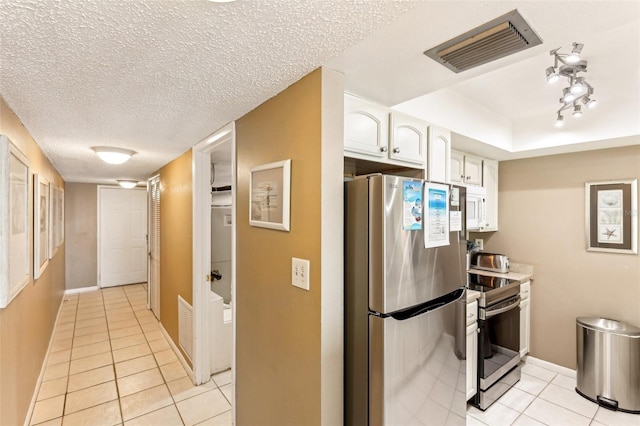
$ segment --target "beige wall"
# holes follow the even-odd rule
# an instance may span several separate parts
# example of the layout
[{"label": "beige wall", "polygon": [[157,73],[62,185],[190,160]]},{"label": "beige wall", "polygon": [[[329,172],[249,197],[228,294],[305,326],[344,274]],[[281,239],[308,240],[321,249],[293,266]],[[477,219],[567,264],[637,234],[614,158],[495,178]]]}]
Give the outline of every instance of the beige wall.
[{"label": "beige wall", "polygon": [[160,314],[160,321],[165,329],[179,348],[178,323],[178,294],[190,304],[192,304],[192,168],[192,155],[191,149],[159,170],[160,180]]},{"label": "beige wall", "polygon": [[97,286],[97,184],[67,183],[65,187],[65,226],[66,258],[70,267],[66,269],[66,289],[74,289],[93,286]]},{"label": "beige wall", "polygon": [[[46,353],[64,291],[65,269],[65,245],[63,244],[50,261],[46,269],[38,280],[31,279],[27,285],[6,308],[0,310],[0,425],[16,425],[23,424],[30,404]],[[29,160],[30,174],[37,173],[60,186],[65,183],[17,117],[0,95],[0,133],[7,135]],[[31,271],[33,271],[33,234],[31,231],[30,240]],[[32,184],[29,190],[30,201],[34,198]],[[30,215],[30,229],[33,229],[33,215],[31,210]]]},{"label": "beige wall", "polygon": [[585,182],[621,179],[640,178],[640,145],[626,147],[500,162],[499,187],[499,231],[485,240],[485,250],[507,253],[512,262],[529,263],[535,265],[535,279],[531,287],[532,296],[531,311],[531,355],[572,369],[576,367],[575,318],[581,316],[601,316],[626,321],[640,327],[640,257],[636,255],[587,252],[585,248]]},{"label": "beige wall", "polygon": [[[322,71],[317,70],[249,113],[236,122],[237,160],[237,265],[236,306],[237,310],[236,383],[237,425],[272,424],[312,425],[321,423],[321,268],[321,208],[322,122],[321,105]],[[285,232],[249,226],[249,177],[250,167],[291,158],[291,232]],[[291,257],[310,259],[310,292],[304,291],[291,285]]]}]

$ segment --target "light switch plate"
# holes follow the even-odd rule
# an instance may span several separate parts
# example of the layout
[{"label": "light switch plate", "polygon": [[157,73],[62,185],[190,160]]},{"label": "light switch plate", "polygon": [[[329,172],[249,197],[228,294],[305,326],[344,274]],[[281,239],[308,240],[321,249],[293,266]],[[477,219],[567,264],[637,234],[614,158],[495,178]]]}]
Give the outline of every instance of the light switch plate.
[{"label": "light switch plate", "polygon": [[310,264],[309,260],[292,257],[292,285],[303,289],[309,291],[309,278]]},{"label": "light switch plate", "polygon": [[475,239],[475,244],[478,246],[479,250],[483,250],[484,246],[483,245],[483,239]]}]

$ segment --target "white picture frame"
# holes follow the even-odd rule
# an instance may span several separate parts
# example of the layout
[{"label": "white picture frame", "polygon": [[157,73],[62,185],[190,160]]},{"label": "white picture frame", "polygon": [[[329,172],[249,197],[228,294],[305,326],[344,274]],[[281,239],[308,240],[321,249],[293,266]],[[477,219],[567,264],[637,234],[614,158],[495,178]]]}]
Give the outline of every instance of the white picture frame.
[{"label": "white picture frame", "polygon": [[58,244],[57,245],[58,231],[57,211],[58,205],[58,193],[57,188],[54,183],[50,182],[49,185],[49,228],[48,251],[48,258],[51,259],[54,257],[57,252]]},{"label": "white picture frame", "polygon": [[290,231],[290,193],[291,159],[284,160],[250,168],[250,192],[249,215],[249,224],[253,226],[285,231]]},{"label": "white picture frame", "polygon": [[29,213],[30,209],[29,198],[29,185],[30,181],[29,162],[25,155],[4,135],[0,135],[0,308],[5,308],[20,292],[30,282],[29,236]]},{"label": "white picture frame", "polygon": [[34,265],[34,279],[38,279],[42,274],[48,265],[49,257],[49,236],[50,232],[49,225],[49,196],[50,194],[48,181],[37,174],[34,174],[33,192],[34,196],[33,201],[33,221],[34,245],[33,249]]},{"label": "white picture frame", "polygon": [[64,243],[65,237],[65,223],[64,192],[64,188],[58,188],[58,212],[57,210],[58,216],[58,238],[57,245],[60,246]]}]

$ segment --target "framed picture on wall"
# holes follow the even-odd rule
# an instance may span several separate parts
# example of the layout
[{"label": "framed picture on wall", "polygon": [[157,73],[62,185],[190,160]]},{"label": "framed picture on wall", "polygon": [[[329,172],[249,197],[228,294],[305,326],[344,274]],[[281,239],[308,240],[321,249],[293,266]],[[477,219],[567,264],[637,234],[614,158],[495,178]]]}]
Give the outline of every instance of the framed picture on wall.
[{"label": "framed picture on wall", "polygon": [[253,167],[250,170],[250,203],[249,222],[251,226],[261,227],[286,231],[290,231],[290,189],[291,159]]},{"label": "framed picture on wall", "polygon": [[28,159],[20,151],[6,136],[0,134],[0,272],[0,308],[5,308],[26,285],[30,279],[29,248],[29,185],[30,179]]},{"label": "framed picture on wall", "polygon": [[54,183],[49,183],[49,232],[48,255],[49,259],[52,259],[57,251],[58,243],[57,245],[58,231],[57,211],[58,205],[58,190]]},{"label": "framed picture on wall", "polygon": [[57,245],[60,246],[64,241],[64,232],[65,228],[64,217],[64,188],[58,188],[58,207],[57,211],[58,221],[58,236]]},{"label": "framed picture on wall", "polygon": [[637,240],[638,228],[637,179],[597,182],[589,182],[585,183],[587,251],[593,251],[632,254],[638,254],[638,244]]},{"label": "framed picture on wall", "polygon": [[34,258],[34,279],[39,278],[46,268],[49,260],[49,186],[48,182],[37,174],[34,174],[34,206],[33,210],[34,224],[34,246],[33,250]]}]

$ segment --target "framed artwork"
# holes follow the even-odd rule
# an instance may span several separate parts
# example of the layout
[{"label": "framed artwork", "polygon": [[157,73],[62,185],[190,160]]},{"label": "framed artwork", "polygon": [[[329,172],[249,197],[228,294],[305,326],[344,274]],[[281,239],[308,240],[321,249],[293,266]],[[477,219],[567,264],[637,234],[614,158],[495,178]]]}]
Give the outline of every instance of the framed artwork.
[{"label": "framed artwork", "polygon": [[638,254],[638,243],[637,239],[638,231],[637,184],[637,179],[597,182],[589,182],[585,183],[587,251],[594,251],[631,254]]},{"label": "framed artwork", "polygon": [[34,222],[34,246],[33,250],[34,256],[34,279],[39,278],[46,268],[48,264],[49,256],[49,200],[50,195],[48,182],[37,174],[34,174],[34,206],[33,210]]},{"label": "framed artwork", "polygon": [[290,227],[290,189],[291,159],[253,167],[250,170],[250,204],[249,221],[250,225],[278,230],[289,231]]},{"label": "framed artwork", "polygon": [[58,188],[58,208],[57,212],[58,216],[58,238],[57,245],[60,246],[64,241],[65,222],[64,213],[65,212],[64,205],[64,188]]},{"label": "framed artwork", "polygon": [[49,231],[48,254],[49,259],[52,259],[57,251],[58,243],[57,245],[58,233],[57,209],[58,207],[58,190],[54,183],[49,183]]},{"label": "framed artwork", "polygon": [[29,248],[29,187],[30,177],[28,160],[6,136],[0,134],[0,308],[5,308],[26,285],[30,279]]}]

